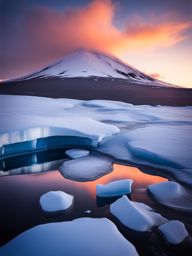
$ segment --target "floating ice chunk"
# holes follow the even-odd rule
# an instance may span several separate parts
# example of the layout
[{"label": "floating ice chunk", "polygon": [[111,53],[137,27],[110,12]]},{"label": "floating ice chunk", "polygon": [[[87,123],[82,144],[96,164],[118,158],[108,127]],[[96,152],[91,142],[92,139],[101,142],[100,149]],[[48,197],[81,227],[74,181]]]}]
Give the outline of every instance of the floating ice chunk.
[{"label": "floating ice chunk", "polygon": [[169,181],[165,182],[150,185],[147,189],[149,190],[149,191],[158,202],[169,207],[182,211],[188,212],[192,212],[192,208],[191,193],[189,192],[183,187],[179,184],[175,182]]},{"label": "floating ice chunk", "polygon": [[154,212],[152,208],[143,203],[133,202],[128,199],[125,195],[124,196],[117,200],[113,203],[110,206],[110,211],[122,224],[131,229],[136,231],[143,232],[149,232],[153,226],[157,226],[167,221],[167,219],[163,217],[159,214]]},{"label": "floating ice chunk", "polygon": [[44,194],[40,197],[40,203],[42,210],[49,213],[54,212],[52,213],[57,212],[64,211],[68,209],[72,206],[74,197],[73,196],[62,191],[51,191]]},{"label": "floating ice chunk", "polygon": [[87,156],[71,160],[64,162],[59,169],[62,175],[66,178],[68,178],[74,180],[85,181],[94,180],[112,171],[112,164],[110,160],[106,158],[99,156],[94,155],[90,155],[88,156]]},{"label": "floating ice chunk", "polygon": [[105,218],[94,219],[90,218],[81,218],[72,221],[44,224],[36,226],[24,232],[0,248],[0,255],[3,256],[32,256],[37,255],[56,256],[70,255],[77,256],[81,255],[88,256],[108,255],[113,256],[139,256],[135,248],[128,240],[124,238],[113,223],[109,220]]},{"label": "floating ice chunk", "polygon": [[188,231],[186,230],[185,225],[181,222],[177,220],[171,220],[173,221],[169,221],[163,224],[158,228],[163,236],[164,236],[169,243],[174,244],[178,244],[184,241],[184,239],[188,237],[189,235]]},{"label": "floating ice chunk", "polygon": [[131,189],[133,181],[134,180],[127,179],[123,179],[125,180],[119,180],[110,182],[104,185],[100,184],[97,184],[96,187],[96,195],[99,197],[111,197],[120,196],[131,193]]},{"label": "floating ice chunk", "polygon": [[70,149],[65,152],[67,156],[68,156],[75,159],[76,158],[82,157],[88,155],[89,155],[89,151],[84,149]]},{"label": "floating ice chunk", "polygon": [[87,209],[89,210],[84,211],[84,213],[89,214],[91,213],[91,210]]}]

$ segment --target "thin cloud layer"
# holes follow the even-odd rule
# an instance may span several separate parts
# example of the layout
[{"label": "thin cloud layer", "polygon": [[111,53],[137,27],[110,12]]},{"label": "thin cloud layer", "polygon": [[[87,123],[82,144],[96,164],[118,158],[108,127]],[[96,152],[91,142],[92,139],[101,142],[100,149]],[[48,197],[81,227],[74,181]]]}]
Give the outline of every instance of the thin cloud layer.
[{"label": "thin cloud layer", "polygon": [[178,21],[175,15],[170,15],[173,17],[162,22],[158,21],[152,16],[149,23],[140,18],[128,17],[123,28],[119,28],[114,24],[115,5],[110,1],[94,1],[86,6],[73,9],[69,9],[61,11],[54,9],[41,7],[26,10],[24,18],[15,24],[11,24],[11,33],[3,35],[3,44],[6,45],[5,50],[1,54],[1,66],[3,67],[0,74],[2,78],[9,78],[9,76],[15,76],[27,73],[44,65],[49,62],[61,57],[68,52],[78,48],[84,48],[102,51],[114,54],[118,56],[131,51],[145,51],[165,47],[169,47],[185,39],[187,34],[183,33],[192,26],[190,22]]}]

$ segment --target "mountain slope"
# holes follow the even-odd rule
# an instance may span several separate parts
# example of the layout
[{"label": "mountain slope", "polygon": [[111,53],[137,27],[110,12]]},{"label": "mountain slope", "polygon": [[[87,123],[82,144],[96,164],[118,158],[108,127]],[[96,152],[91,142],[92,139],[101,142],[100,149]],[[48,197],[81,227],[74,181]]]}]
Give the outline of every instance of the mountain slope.
[{"label": "mountain slope", "polygon": [[41,70],[30,75],[25,77],[19,78],[19,80],[36,78],[47,78],[51,77],[66,78],[72,78],[79,77],[83,78],[92,77],[98,77],[116,79],[122,79],[130,81],[132,83],[136,83],[148,85],[168,86],[169,85],[160,81],[156,80],[132,67],[127,65],[115,57],[91,51],[81,50],[77,50],[67,55],[61,60],[51,65],[46,67]]}]

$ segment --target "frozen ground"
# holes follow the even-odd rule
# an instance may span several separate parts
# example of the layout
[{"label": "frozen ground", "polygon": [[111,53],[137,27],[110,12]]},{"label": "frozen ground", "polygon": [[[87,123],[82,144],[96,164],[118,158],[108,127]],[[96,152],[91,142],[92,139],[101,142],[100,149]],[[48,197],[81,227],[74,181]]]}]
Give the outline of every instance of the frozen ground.
[{"label": "frozen ground", "polygon": [[67,255],[80,256],[78,255],[89,256],[107,255],[114,256],[139,256],[134,246],[129,241],[124,238],[113,223],[109,220],[105,218],[96,219],[88,218],[82,218],[71,221],[55,223],[43,224],[35,227],[24,232],[0,248],[0,256],[38,256],[42,255],[51,256],[60,256]]},{"label": "frozen ground", "polygon": [[[192,149],[192,107],[135,106],[128,103],[97,100],[83,101],[67,99],[56,99],[36,97],[0,95],[0,155],[2,174],[5,166],[6,158],[48,149],[65,148],[64,159],[67,155],[71,158],[61,164],[60,171],[66,178],[82,181],[88,181],[96,179],[112,171],[112,162],[118,162],[127,164],[131,162],[140,165],[146,165],[151,171],[158,167],[158,175],[166,176],[179,182],[169,182],[152,185],[148,188],[158,202],[178,210],[191,211],[191,199],[185,187],[181,183],[192,186],[192,159],[191,155]],[[114,224],[106,219],[96,219],[85,218],[65,222],[40,225],[26,231],[0,248],[0,256],[25,255],[79,255],[79,251],[84,255],[89,255],[90,250],[95,255],[138,255],[134,248],[119,232]],[[111,204],[110,211],[122,224],[130,229],[142,232],[149,232],[154,227],[169,221],[158,213],[154,212],[152,208],[142,203],[134,202],[124,196]],[[45,194],[41,207],[47,212],[67,209],[71,206],[72,198],[61,197],[57,194]],[[126,184],[125,180],[97,187],[97,194],[106,197],[126,194],[131,192],[131,181]],[[168,240],[173,241],[172,233],[173,225],[160,226]],[[176,223],[181,237],[175,233],[177,242],[185,237],[186,233],[182,227]],[[34,172],[39,170],[38,162],[34,159]],[[27,167],[23,167],[23,172],[28,172]],[[16,170],[8,174],[13,174],[20,171]]]},{"label": "frozen ground", "polygon": [[135,106],[127,103],[101,100],[95,100],[85,101],[66,99],[56,99],[26,96],[16,96],[0,95],[0,118],[1,122],[0,131],[0,159],[20,154],[42,150],[49,148],[57,148],[68,146],[79,148],[86,146],[93,147],[100,152],[114,157],[116,161],[121,160],[138,164],[142,164],[162,169],[162,175],[169,173],[174,178],[188,185],[192,185],[192,173],[191,169],[192,163],[192,107],[166,107],[158,106],[154,107],[145,105],[141,106]]}]

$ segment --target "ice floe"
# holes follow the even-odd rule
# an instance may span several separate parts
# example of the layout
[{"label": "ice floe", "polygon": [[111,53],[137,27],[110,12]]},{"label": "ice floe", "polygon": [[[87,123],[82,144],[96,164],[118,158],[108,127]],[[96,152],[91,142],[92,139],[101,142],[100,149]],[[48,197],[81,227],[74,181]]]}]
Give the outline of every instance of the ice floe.
[{"label": "ice floe", "polygon": [[71,221],[43,224],[32,228],[24,232],[0,248],[0,256],[32,256],[37,255],[56,256],[70,255],[77,256],[81,255],[88,256],[108,255],[113,256],[139,256],[135,248],[128,240],[124,238],[113,223],[109,220],[105,218],[96,219],[90,218],[82,218]]},{"label": "ice floe", "polygon": [[84,213],[87,214],[91,214],[91,210],[87,209],[89,210],[85,210]]},{"label": "ice floe", "polygon": [[96,187],[96,195],[99,197],[111,197],[120,196],[131,193],[131,189],[133,181],[134,180],[127,179],[123,179],[125,180],[121,180],[113,181],[103,185],[101,184],[97,184]]},{"label": "ice floe", "polygon": [[179,211],[192,212],[192,208],[191,193],[187,189],[183,187],[179,184],[175,182],[169,181],[165,182],[163,182],[155,184],[148,186],[148,190],[158,202],[169,207],[179,210]]},{"label": "ice floe", "polygon": [[143,203],[136,202],[132,202],[132,201],[128,199],[128,197],[124,195],[119,199],[110,205],[110,211],[122,224],[130,229],[141,232],[150,232],[152,228],[152,227],[157,226],[166,222],[167,222],[167,219],[155,212],[154,212],[152,208]]},{"label": "ice floe", "polygon": [[169,243],[174,244],[178,244],[184,241],[189,235],[188,231],[186,230],[185,225],[181,222],[177,220],[171,220],[173,221],[169,221],[159,226],[159,228],[158,228],[161,233]]},{"label": "ice floe", "polygon": [[49,213],[59,212],[64,211],[70,208],[73,204],[74,196],[66,193],[62,191],[49,191],[41,196],[40,199],[40,205],[43,211]]},{"label": "ice floe", "polygon": [[76,158],[77,158],[89,155],[89,151],[84,149],[70,149],[66,151],[65,154],[70,157],[75,159]]},{"label": "ice floe", "polygon": [[107,158],[100,156],[94,155],[91,155],[87,156],[71,160],[64,162],[59,168],[59,170],[64,177],[67,178],[80,181],[85,181],[94,180],[112,171],[112,161]]}]

